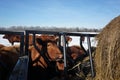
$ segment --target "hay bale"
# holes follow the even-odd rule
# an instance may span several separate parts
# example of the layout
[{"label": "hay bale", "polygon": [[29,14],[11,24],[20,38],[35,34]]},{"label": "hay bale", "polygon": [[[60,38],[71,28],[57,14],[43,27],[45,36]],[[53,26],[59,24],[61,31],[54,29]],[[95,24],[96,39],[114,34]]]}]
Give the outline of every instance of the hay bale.
[{"label": "hay bale", "polygon": [[120,16],[119,16],[115,18],[110,22],[110,23],[105,26],[101,32],[97,37],[98,41],[98,44],[96,49],[96,53],[94,58],[95,62],[96,75],[94,79],[97,80],[120,80]]}]

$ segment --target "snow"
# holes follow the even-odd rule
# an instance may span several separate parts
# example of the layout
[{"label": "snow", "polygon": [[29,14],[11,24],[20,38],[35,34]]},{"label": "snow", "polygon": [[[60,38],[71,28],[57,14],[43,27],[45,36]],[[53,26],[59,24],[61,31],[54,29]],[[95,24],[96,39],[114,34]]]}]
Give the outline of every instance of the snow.
[{"label": "snow", "polygon": [[7,39],[5,39],[1,38],[5,35],[0,35],[0,44],[2,44],[6,46],[10,46],[11,45]]},{"label": "snow", "polygon": [[[80,46],[80,37],[73,37],[72,35],[71,39],[72,37],[72,40],[69,44],[69,46],[76,45]],[[92,46],[96,47],[97,43],[98,42],[94,39],[96,38],[91,37],[90,39],[91,45]],[[83,47],[84,45],[85,49],[88,49],[88,45],[86,44],[88,44],[87,39],[87,37],[85,37],[85,41],[83,43]]]}]

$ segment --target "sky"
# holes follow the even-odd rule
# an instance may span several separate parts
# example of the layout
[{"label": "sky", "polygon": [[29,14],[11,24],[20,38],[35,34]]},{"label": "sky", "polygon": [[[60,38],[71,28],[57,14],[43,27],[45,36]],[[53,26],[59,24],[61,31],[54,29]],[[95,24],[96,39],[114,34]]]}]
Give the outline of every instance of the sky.
[{"label": "sky", "polygon": [[86,28],[102,28],[106,25],[114,18],[120,15],[120,0],[0,0],[0,27],[20,26],[43,26],[54,27],[52,26],[59,27],[65,27],[69,28],[73,27]]}]

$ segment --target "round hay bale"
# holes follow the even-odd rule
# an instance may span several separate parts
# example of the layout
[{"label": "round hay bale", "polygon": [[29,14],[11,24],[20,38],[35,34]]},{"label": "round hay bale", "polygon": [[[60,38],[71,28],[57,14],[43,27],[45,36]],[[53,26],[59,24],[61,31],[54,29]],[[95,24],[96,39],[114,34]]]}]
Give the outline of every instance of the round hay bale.
[{"label": "round hay bale", "polygon": [[97,37],[98,41],[98,44],[96,49],[96,53],[94,58],[95,62],[94,60],[95,63],[96,75],[94,79],[97,80],[120,80],[120,16],[119,16],[115,18],[114,18],[110,23],[105,26],[101,32]]}]

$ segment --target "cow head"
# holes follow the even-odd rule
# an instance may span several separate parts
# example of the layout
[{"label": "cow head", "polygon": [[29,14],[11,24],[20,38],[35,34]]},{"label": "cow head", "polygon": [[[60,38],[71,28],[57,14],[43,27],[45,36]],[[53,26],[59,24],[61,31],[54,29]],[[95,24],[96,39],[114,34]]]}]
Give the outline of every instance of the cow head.
[{"label": "cow head", "polygon": [[8,39],[8,40],[13,46],[14,42],[20,42],[20,35],[10,34],[5,34],[3,37],[3,39]]},{"label": "cow head", "polygon": [[50,39],[48,38],[45,40],[40,39],[42,38],[38,38],[35,40],[39,43],[38,44],[42,45],[41,51],[42,49],[44,53],[45,51],[47,54],[45,55],[51,59],[49,60],[56,61],[54,60],[61,59],[62,58],[62,54],[59,48],[56,43],[56,41],[51,40],[50,41],[51,37],[50,35]]},{"label": "cow head", "polygon": [[[19,57],[20,49],[20,47],[18,46],[5,46],[3,45],[0,49],[0,80],[6,80],[9,78],[7,77],[11,75],[10,74],[12,71]],[[1,73],[2,73],[2,74],[1,75]]]},{"label": "cow head", "polygon": [[[42,35],[38,37],[37,37],[35,41],[36,41],[35,44],[36,45],[38,49],[37,50],[35,46],[33,46],[29,49],[31,53],[31,57],[33,62],[35,62],[33,65],[34,66],[39,65],[43,67],[47,67],[47,64],[45,60],[45,58],[46,56],[48,60],[51,61],[56,61],[62,58],[62,56],[63,56],[61,51],[57,45],[57,43],[56,38],[55,40],[53,36],[49,36],[48,34],[48,36],[46,35],[42,36]],[[39,58],[39,61],[37,62],[34,61],[38,60],[36,59]]]},{"label": "cow head", "polygon": [[69,36],[66,36],[66,39],[67,43],[70,43],[72,40],[73,39]]},{"label": "cow head", "polygon": [[[84,51],[80,46],[72,45],[74,46],[67,47],[67,52],[65,53],[69,56],[66,58],[70,58],[67,60],[67,67],[72,67],[72,64],[73,66],[76,61],[78,61],[83,60],[84,56]],[[60,70],[64,70],[64,62],[62,61],[58,61],[57,64],[58,66],[59,64],[58,69]],[[70,62],[73,61],[74,63]],[[70,59],[71,59],[71,60],[70,61]]]}]

